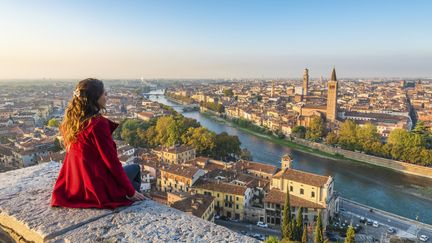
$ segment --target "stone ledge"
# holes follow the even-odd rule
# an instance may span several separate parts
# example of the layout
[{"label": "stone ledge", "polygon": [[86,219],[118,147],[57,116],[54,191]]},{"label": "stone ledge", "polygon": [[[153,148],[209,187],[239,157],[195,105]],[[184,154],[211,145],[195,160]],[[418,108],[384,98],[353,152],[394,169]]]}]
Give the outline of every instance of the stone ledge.
[{"label": "stone ledge", "polygon": [[134,205],[113,210],[87,209],[50,208],[51,192],[62,164],[52,162],[17,170],[1,173],[0,180],[0,225],[8,231],[13,230],[14,234],[20,236],[22,240],[38,242],[84,242],[88,241],[141,242],[175,242],[179,241],[196,242],[256,242],[256,240],[234,232],[226,228],[190,215],[150,200],[135,203]]}]

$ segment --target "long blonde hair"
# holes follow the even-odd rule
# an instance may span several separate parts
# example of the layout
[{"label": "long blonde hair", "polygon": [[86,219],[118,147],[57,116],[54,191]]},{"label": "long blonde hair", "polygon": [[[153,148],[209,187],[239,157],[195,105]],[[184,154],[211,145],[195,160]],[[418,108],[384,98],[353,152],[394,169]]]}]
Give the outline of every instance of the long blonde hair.
[{"label": "long blonde hair", "polygon": [[104,92],[104,85],[102,81],[93,78],[90,78],[79,81],[74,91],[72,99],[69,103],[66,109],[65,113],[64,118],[60,126],[60,132],[62,136],[64,145],[67,151],[69,150],[71,144],[75,142],[78,134],[80,132],[85,128],[87,122],[93,117],[99,115],[99,111],[105,108],[98,105],[98,100]]}]

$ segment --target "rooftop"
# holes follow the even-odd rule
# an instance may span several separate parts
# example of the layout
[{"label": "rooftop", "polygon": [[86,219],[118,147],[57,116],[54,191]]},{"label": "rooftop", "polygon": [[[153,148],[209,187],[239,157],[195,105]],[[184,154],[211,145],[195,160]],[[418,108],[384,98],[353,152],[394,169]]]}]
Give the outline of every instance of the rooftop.
[{"label": "rooftop", "polygon": [[292,169],[288,168],[289,169],[279,171],[277,174],[275,174],[273,178],[279,179],[281,178],[309,185],[314,186],[320,187],[325,185],[331,177],[329,176],[324,176]]}]

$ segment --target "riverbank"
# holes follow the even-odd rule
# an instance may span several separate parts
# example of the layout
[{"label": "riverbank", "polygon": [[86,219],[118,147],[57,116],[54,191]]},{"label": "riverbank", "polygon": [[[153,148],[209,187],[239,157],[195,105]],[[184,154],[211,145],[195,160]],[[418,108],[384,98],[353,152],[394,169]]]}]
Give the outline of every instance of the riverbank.
[{"label": "riverbank", "polygon": [[178,104],[185,105],[189,105],[193,103],[188,103],[188,102],[176,99],[173,97],[171,97],[167,95],[165,95],[165,98],[168,100]]},{"label": "riverbank", "polygon": [[238,125],[227,119],[216,116],[210,113],[201,113],[206,115],[209,118],[219,120],[224,120],[232,126],[249,134],[260,137],[275,143],[286,146],[296,150],[316,156],[340,161],[342,160],[346,161],[346,160],[358,163],[361,163],[374,166],[378,166],[383,168],[401,173],[432,179],[432,168],[392,160],[378,157],[341,149],[339,148],[334,148],[327,145],[316,143],[301,139],[296,139],[299,141],[278,138],[272,135],[264,135],[247,128]]},{"label": "riverbank", "polygon": [[[210,113],[203,112],[201,114],[211,119],[221,122],[229,123],[232,126],[242,131],[255,136],[262,138],[280,145],[284,145],[299,151],[313,155],[318,157],[331,159],[335,160],[339,160],[346,159],[350,160],[352,159],[346,158],[342,155],[336,155],[328,153],[299,144],[286,139],[281,139],[276,137],[272,135],[266,135],[250,130],[252,129],[245,128],[229,121],[228,119],[224,119],[216,116]],[[365,163],[365,162],[353,160],[353,161],[358,162]]]}]

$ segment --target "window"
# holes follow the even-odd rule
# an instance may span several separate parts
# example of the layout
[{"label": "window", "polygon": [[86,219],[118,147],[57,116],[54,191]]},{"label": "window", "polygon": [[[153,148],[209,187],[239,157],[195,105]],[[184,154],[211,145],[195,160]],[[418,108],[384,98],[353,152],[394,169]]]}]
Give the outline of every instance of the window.
[{"label": "window", "polygon": [[217,193],[217,197],[219,198],[219,193]]},{"label": "window", "polygon": [[311,197],[314,198],[315,196],[315,192],[311,192]]},{"label": "window", "polygon": [[230,195],[230,201],[234,200],[232,199],[232,195]]},{"label": "window", "polygon": [[239,197],[236,197],[237,202],[239,199]]},{"label": "window", "polygon": [[293,189],[293,186],[290,186],[290,190],[292,193]]},{"label": "window", "polygon": [[301,188],[300,190],[300,194],[303,195],[304,193],[304,189]]},{"label": "window", "polygon": [[236,205],[236,209],[239,209],[239,207],[237,203]]},{"label": "window", "polygon": [[228,205],[226,201],[225,203],[225,207],[229,206]]}]

